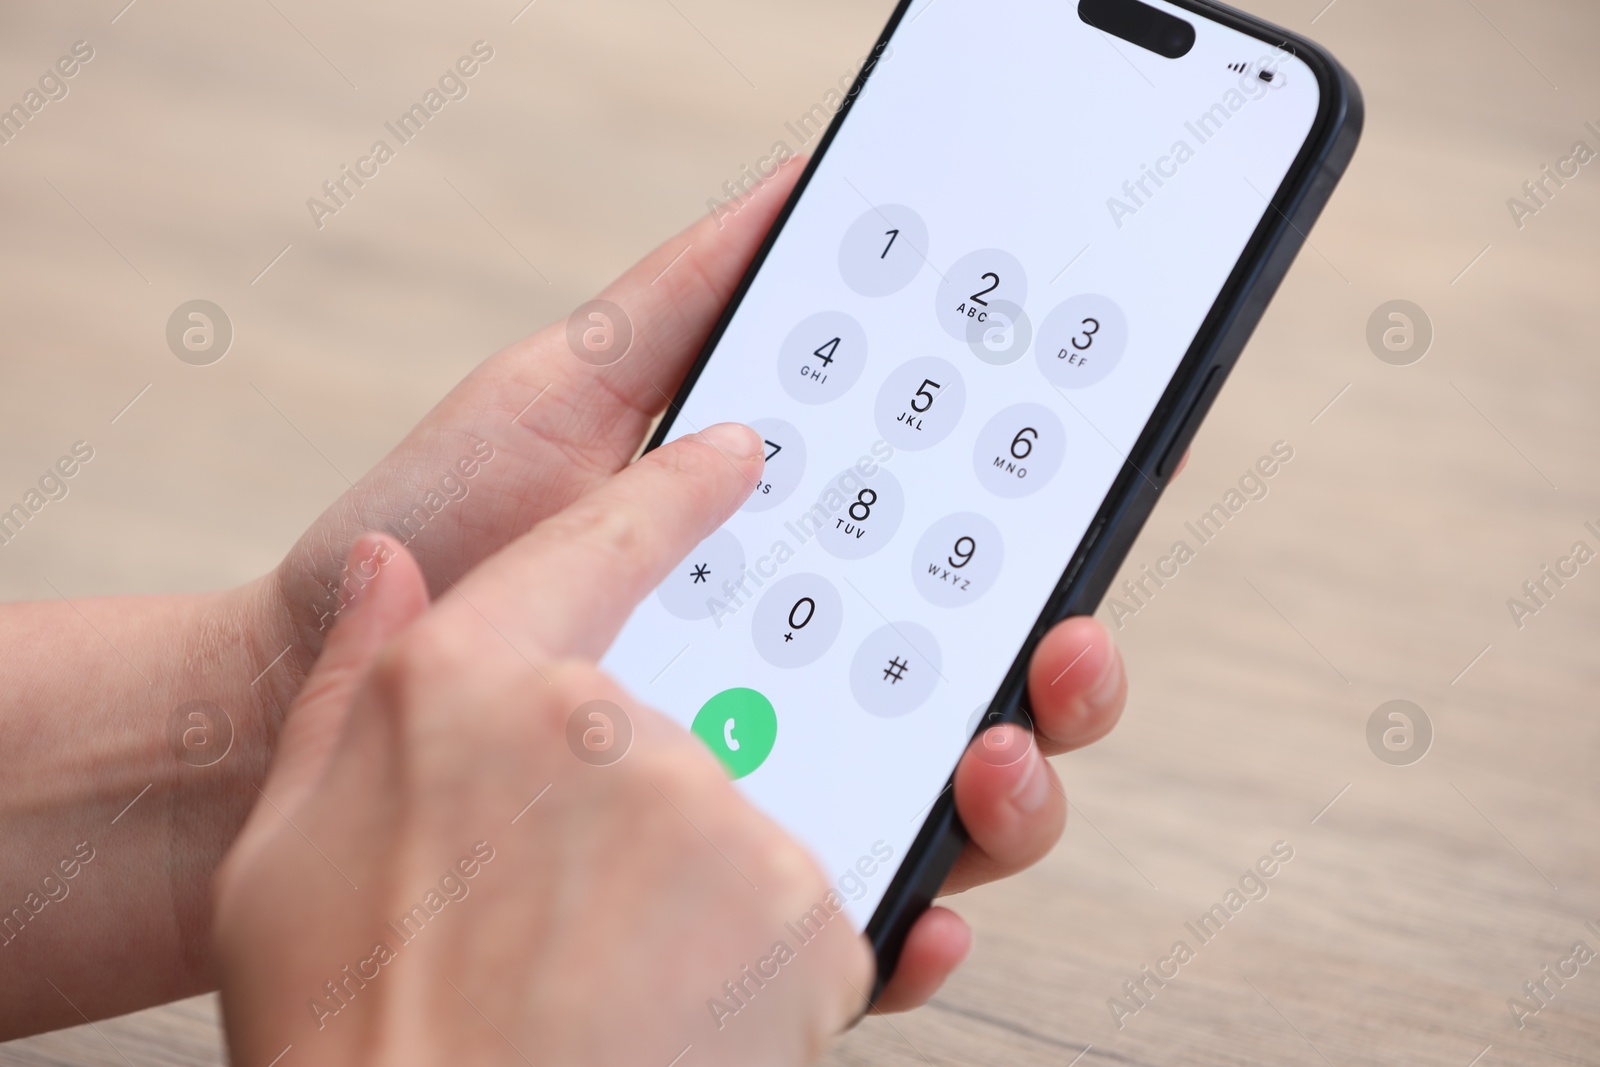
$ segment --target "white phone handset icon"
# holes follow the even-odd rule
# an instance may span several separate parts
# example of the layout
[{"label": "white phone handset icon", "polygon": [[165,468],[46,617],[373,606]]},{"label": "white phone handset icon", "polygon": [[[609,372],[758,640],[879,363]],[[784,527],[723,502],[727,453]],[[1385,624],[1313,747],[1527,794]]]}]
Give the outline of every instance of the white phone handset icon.
[{"label": "white phone handset icon", "polygon": [[723,732],[725,744],[729,751],[736,752],[740,750],[740,742],[733,737],[733,731],[735,727],[735,719],[730,718],[725,721]]}]

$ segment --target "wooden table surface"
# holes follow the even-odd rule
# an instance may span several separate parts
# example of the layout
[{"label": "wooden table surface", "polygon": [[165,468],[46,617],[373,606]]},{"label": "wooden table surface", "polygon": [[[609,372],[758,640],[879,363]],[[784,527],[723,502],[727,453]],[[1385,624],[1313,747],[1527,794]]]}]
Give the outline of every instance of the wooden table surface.
[{"label": "wooden table surface", "polygon": [[[1600,1063],[1600,963],[1584,968],[1520,1031],[1506,1003],[1581,940],[1600,947],[1600,797],[1600,563],[1585,566],[1520,626],[1506,603],[1581,540],[1600,550],[1600,481],[1592,465],[1599,432],[1600,167],[1587,167],[1518,228],[1506,201],[1581,140],[1600,150],[1600,11],[1590,2],[1261,0],[1260,13],[1328,44],[1364,86],[1369,116],[1363,149],[1198,440],[1193,462],[1151,520],[1126,569],[1136,577],[1281,440],[1294,459],[1176,578],[1117,620],[1135,688],[1125,721],[1107,742],[1058,760],[1074,806],[1067,838],[1035,871],[956,901],[977,931],[972,961],[926,1010],[865,1023],[829,1055],[838,1064],[1489,1065]],[[0,155],[6,230],[0,253],[6,358],[0,362],[0,498],[18,494],[73,440],[91,440],[98,456],[37,537],[21,538],[0,557],[0,594],[10,598],[138,592],[210,589],[263,573],[353,474],[373,463],[476,360],[566,312],[697,213],[867,50],[888,0],[549,0],[420,5],[100,0],[8,7],[0,17],[0,94],[7,103],[80,39],[95,57]],[[211,1064],[222,1058],[213,1000],[204,998],[0,1047],[1,1064]],[[319,232],[303,201],[477,39],[496,50],[470,91]],[[199,295],[223,304],[238,329],[233,352],[203,373],[171,358],[162,331],[174,306]],[[1364,339],[1369,315],[1392,298],[1417,302],[1437,331],[1428,357],[1405,368],[1379,362]],[[1421,762],[1390,766],[1368,749],[1368,717],[1393,698],[1421,706],[1435,735]],[[1277,842],[1294,856],[1218,934],[1203,942],[1188,930]],[[1107,1006],[1181,939],[1195,952],[1136,1014]]]}]

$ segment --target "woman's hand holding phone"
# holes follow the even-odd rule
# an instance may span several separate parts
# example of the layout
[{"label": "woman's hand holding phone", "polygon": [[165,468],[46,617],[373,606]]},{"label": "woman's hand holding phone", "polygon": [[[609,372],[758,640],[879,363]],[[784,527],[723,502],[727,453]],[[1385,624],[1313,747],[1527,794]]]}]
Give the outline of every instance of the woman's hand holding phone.
[{"label": "woman's hand holding phone", "polygon": [[[378,534],[359,539],[349,559],[373,575],[343,615],[293,708],[259,803],[217,877],[216,933],[232,1056],[237,1064],[266,1064],[292,1045],[300,1062],[379,1063],[404,1059],[607,1063],[667,1061],[690,1045],[701,1062],[807,1063],[860,1012],[872,980],[870,950],[843,919],[825,909],[830,887],[808,853],[744,800],[698,739],[632,700],[592,666],[640,598],[743,501],[762,468],[762,441],[747,428],[726,424],[664,446],[600,485],[480,565],[431,606],[420,568],[402,545]],[[958,876],[976,882],[1026,858],[1038,835],[1026,825],[1059,794],[1038,756],[1019,778],[994,774],[1017,761],[968,760],[958,784],[1012,854],[970,856]],[[570,712],[594,700],[611,701],[633,727],[625,756],[599,767],[569,752]],[[900,998],[908,1004],[944,976],[939,953],[966,933],[944,912],[928,918],[910,947]],[[1065,629],[1037,665],[1042,676],[1055,662],[1080,644]]]},{"label": "woman's hand holding phone", "polygon": [[[648,257],[606,294],[634,319],[634,349],[617,365],[598,369],[575,358],[559,325],[494,356],[464,381],[386,458],[317,521],[273,574],[234,590],[203,596],[106,599],[83,610],[122,657],[56,636],[82,625],[78,603],[6,605],[7,667],[21,680],[7,713],[30,753],[8,779],[0,815],[27,829],[5,868],[19,881],[58,861],[56,842],[75,838],[86,821],[115,825],[114,878],[77,885],[74,922],[36,923],[6,950],[23,963],[4,984],[8,1037],[115,1015],[216,988],[213,875],[254,808],[251,836],[224,883],[230,972],[238,976],[245,956],[287,983],[255,1010],[315,1021],[314,998],[333,1011],[328,982],[355,992],[373,966],[369,943],[328,974],[301,972],[305,942],[250,938],[241,906],[256,905],[261,929],[288,933],[276,915],[292,916],[307,932],[333,930],[311,916],[324,905],[337,917],[380,907],[339,877],[332,896],[299,880],[277,897],[253,894],[245,854],[267,837],[276,804],[319,841],[297,813],[341,729],[337,715],[313,713],[362,677],[358,658],[324,644],[339,622],[381,645],[347,599],[379,550],[395,557],[354,601],[393,604],[392,574],[416,571],[398,605],[419,614],[431,599],[467,619],[455,585],[522,647],[592,662],[644,589],[637,569],[596,579],[589,598],[571,595],[567,571],[506,577],[503,589],[466,575],[526,532],[618,477],[701,346],[785,198],[797,166],[792,165],[721,222],[705,221]],[[1041,645],[1032,671],[1036,745],[1006,726],[964,761],[955,779],[955,802],[973,841],[945,887],[951,892],[1015,872],[1047,852],[1061,832],[1066,801],[1042,755],[1093,740],[1108,730],[1122,707],[1122,667],[1107,635],[1090,620],[1072,620]],[[453,843],[428,878],[473,858],[471,846],[499,847],[491,828],[478,829],[461,792],[484,768],[520,749],[493,741],[497,731],[459,714],[468,696],[489,707],[497,697],[462,684],[442,697],[462,735],[437,749],[456,754],[455,776],[421,775],[421,757],[382,765],[403,777],[384,794]],[[934,908],[914,926],[879,1008],[902,1009],[924,1001],[968,952],[969,932],[952,913]],[[437,510],[407,546],[365,540],[348,575],[346,562],[366,531],[391,528],[467,459],[471,491]],[[650,981],[671,982],[677,966],[659,940],[606,946]],[[651,896],[650,878],[629,877],[627,907],[673,916],[686,932],[705,914],[692,903]],[[762,826],[717,770],[706,790],[729,825]],[[632,566],[647,567],[693,542],[670,538],[652,522]],[[373,859],[326,849],[365,888],[399,875]],[[495,923],[471,919],[499,859],[471,883],[473,899],[450,912],[493,941]],[[540,683],[521,694],[525,715],[568,699]],[[417,674],[460,667],[429,659],[426,642],[399,640],[418,655]],[[560,735],[540,734],[539,758],[570,759]],[[534,825],[556,806],[554,789],[510,829]],[[714,852],[688,850],[677,859],[693,867],[727,865]],[[673,728],[681,756],[707,767],[712,759]],[[213,701],[210,720],[184,714],[198,695]],[[108,937],[125,948],[117,967],[104,966]],[[509,974],[538,957],[519,944]],[[386,658],[373,677],[393,679],[400,665]],[[516,904],[535,923],[539,908],[531,896]],[[702,496],[703,521],[714,522],[719,508]],[[810,867],[792,876],[796,886],[812,885]],[[47,963],[58,989],[35,978]],[[417,828],[406,822],[384,830],[392,837]],[[694,989],[701,1012],[713,990]],[[424,721],[395,711],[390,724]],[[395,882],[395,895],[425,891]],[[249,1018],[234,992],[234,1018]],[[189,750],[197,729],[205,749]]]},{"label": "woman's hand holding phone", "polygon": [[[760,437],[731,423],[665,446],[608,480],[483,563],[430,606],[422,574],[404,546],[378,535],[359,540],[350,559],[373,576],[340,620],[291,713],[263,797],[217,876],[216,937],[233,1063],[265,1066],[292,1045],[297,1063],[668,1063],[692,1045],[696,1063],[806,1064],[864,1008],[874,966],[869,948],[842,917],[813,918],[830,889],[809,853],[745,801],[700,740],[632,700],[592,665],[641,597],[742,502],[763,467]],[[570,713],[594,700],[610,701],[633,729],[622,758],[598,767],[568,751]],[[789,958],[771,959],[778,940],[797,946]],[[810,924],[800,945],[786,924]]]},{"label": "woman's hand holding phone", "polygon": [[[787,165],[733,213],[702,221],[653,252],[602,294],[630,316],[634,338],[626,359],[599,369],[574,357],[562,322],[493,356],[452,391],[399,446],[314,524],[276,572],[270,589],[295,668],[272,675],[287,706],[323,642],[327,591],[345,577],[344,549],[366,530],[390,523],[437,472],[448,470],[480,440],[492,443],[495,455],[472,482],[468,503],[443,509],[409,547],[429,589],[438,596],[479,562],[605,482],[626,464],[691,365],[802,169],[800,160]],[[1045,758],[1104,737],[1119,717],[1127,693],[1121,660],[1107,632],[1090,618],[1061,623],[1040,645],[1029,675],[1036,744],[1015,726],[997,727],[963,761],[956,775],[955,803],[972,840],[944,888],[950,894],[1018,872],[1044,856],[1060,837],[1067,813],[1064,791]],[[967,955],[971,934],[955,913],[936,907],[922,917],[908,938],[896,973],[876,1004],[881,1011],[905,1010],[923,1003]],[[603,620],[578,608],[564,621],[539,610],[544,592],[529,584],[503,615],[488,613],[502,627],[519,614],[542,616],[544,625],[588,627],[587,654],[595,658],[627,613]],[[646,538],[639,551],[660,554],[666,546]],[[626,608],[648,592],[638,587]]]}]

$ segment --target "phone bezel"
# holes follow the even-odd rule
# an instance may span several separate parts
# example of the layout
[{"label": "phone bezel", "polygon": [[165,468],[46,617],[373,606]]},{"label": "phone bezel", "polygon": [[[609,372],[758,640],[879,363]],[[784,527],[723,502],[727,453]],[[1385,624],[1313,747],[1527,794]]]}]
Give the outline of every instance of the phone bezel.
[{"label": "phone bezel", "polygon": [[[1353,153],[1363,119],[1362,98],[1352,78],[1327,52],[1304,38],[1212,0],[1166,0],[1173,6],[1245,33],[1303,60],[1316,75],[1320,92],[1317,114],[1305,141],[1146,424],[1100,508],[1006,674],[977,729],[1009,721],[1031,725],[1026,696],[1027,666],[1040,640],[1058,621],[1073,615],[1092,614],[1172,473],[1170,461],[1194,434]],[[909,927],[932,899],[967,841],[954,805],[951,776],[906,853],[866,929],[878,962],[874,1001],[892,973]],[[690,394],[860,94],[915,0],[900,0],[684,380],[646,446],[646,452],[666,442],[682,403]]]}]

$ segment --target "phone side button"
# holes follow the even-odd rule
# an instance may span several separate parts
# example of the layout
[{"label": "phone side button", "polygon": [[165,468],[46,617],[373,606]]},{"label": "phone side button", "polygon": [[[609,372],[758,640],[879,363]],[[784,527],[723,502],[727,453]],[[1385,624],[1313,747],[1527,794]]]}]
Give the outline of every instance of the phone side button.
[{"label": "phone side button", "polygon": [[1178,424],[1178,429],[1156,467],[1155,474],[1158,479],[1164,479],[1169,476],[1196,429],[1197,413],[1209,402],[1220,379],[1221,367],[1213,367]]},{"label": "phone side button", "polygon": [[1069,569],[1062,582],[1063,587],[1068,587],[1077,578],[1078,574],[1104,529],[1104,519],[1093,524],[1081,544]]}]

